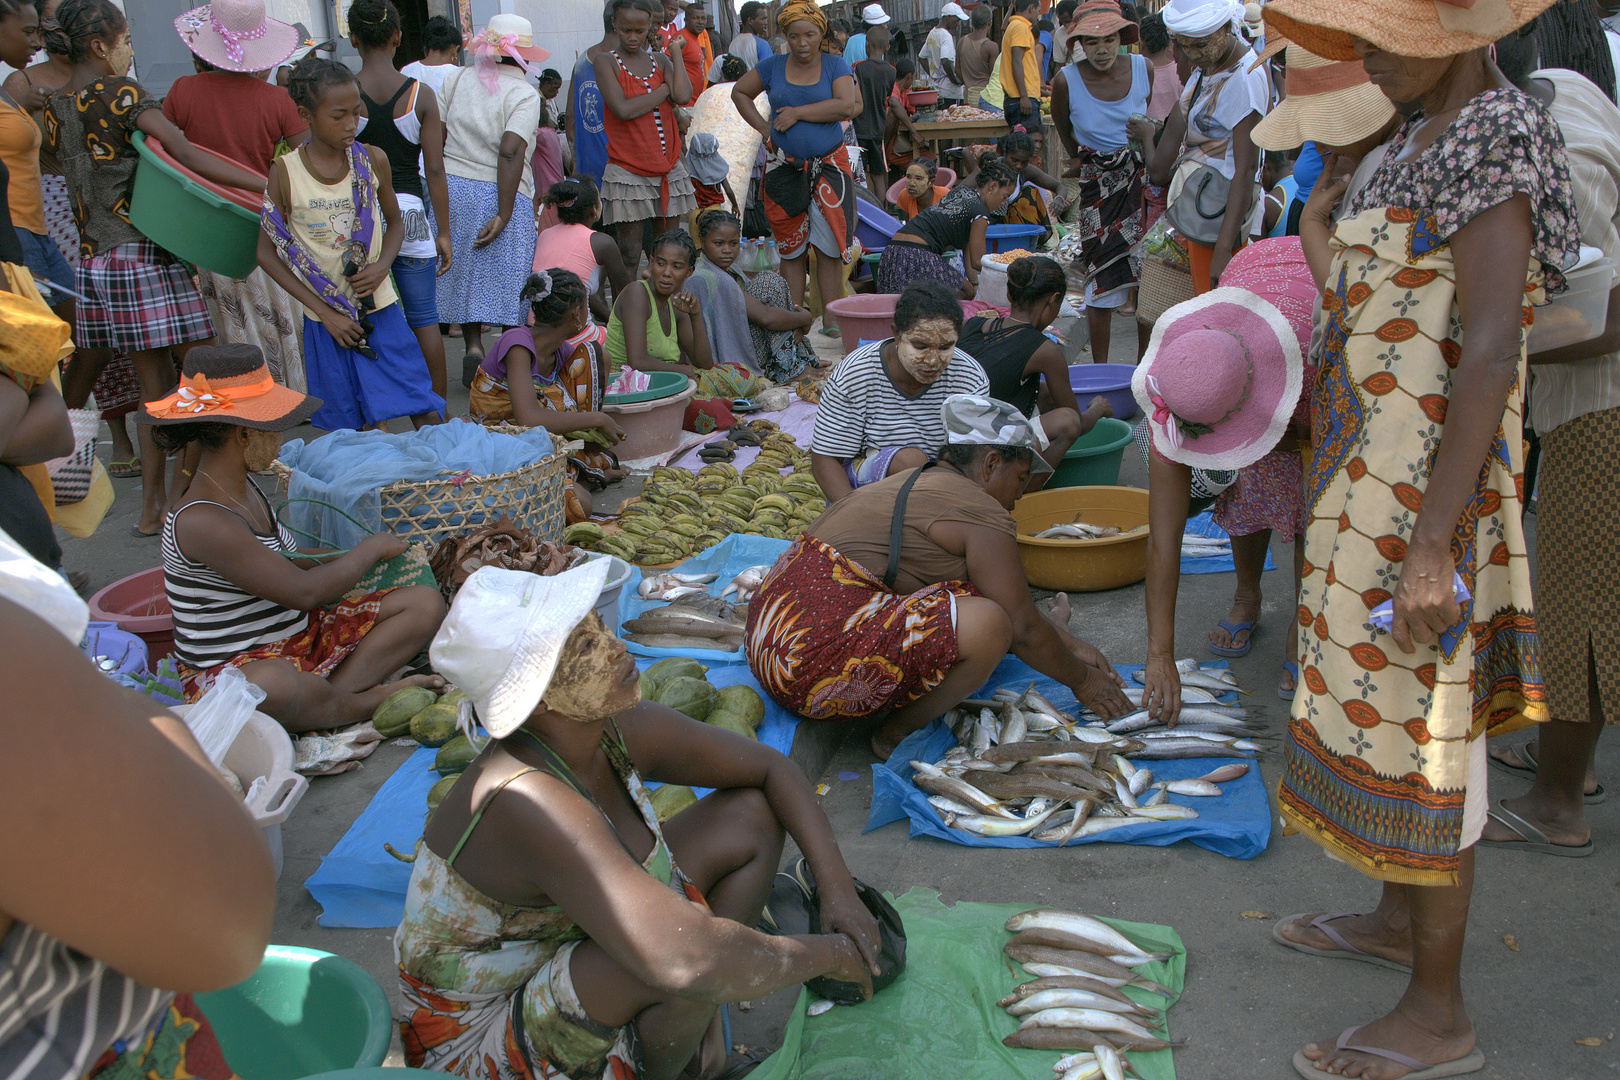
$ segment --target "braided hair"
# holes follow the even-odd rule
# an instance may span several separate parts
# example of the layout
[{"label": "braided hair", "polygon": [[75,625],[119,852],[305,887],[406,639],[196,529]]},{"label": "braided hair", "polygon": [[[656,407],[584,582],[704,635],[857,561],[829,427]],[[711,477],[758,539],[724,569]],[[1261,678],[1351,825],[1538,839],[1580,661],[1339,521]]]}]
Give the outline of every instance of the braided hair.
[{"label": "braided hair", "polygon": [[537,324],[552,327],[558,326],[570,311],[589,297],[586,286],[576,273],[562,268],[552,268],[530,274],[519,297],[529,304]]},{"label": "braided hair", "polygon": [[1018,176],[1008,163],[996,154],[987,152],[980,156],[979,167],[974,179],[975,186],[980,189],[993,182],[1008,187],[1014,187],[1018,182]]},{"label": "braided hair", "polygon": [[1020,129],[1014,129],[998,138],[996,144],[997,154],[1004,156],[1016,153],[1027,153],[1033,156],[1035,147],[1034,140],[1028,132]]},{"label": "braided hair", "polygon": [[655,252],[667,246],[678,246],[685,255],[688,266],[695,265],[698,253],[696,245],[685,229],[674,228],[656,237],[651,246],[650,251]]},{"label": "braided hair", "polygon": [[547,205],[555,208],[560,222],[567,224],[588,224],[600,202],[599,194],[592,180],[584,175],[565,179],[553,184],[547,191],[542,201]]},{"label": "braided hair", "polygon": [[391,0],[354,0],[348,10],[348,22],[351,33],[361,48],[370,49],[385,48],[396,33],[401,31],[401,14]]},{"label": "braided hair", "polygon": [[1542,12],[1531,24],[1539,48],[1542,66],[1576,71],[1597,85],[1611,101],[1616,100],[1616,73],[1606,31],[1600,21],[1601,12],[1594,0],[1561,0]]},{"label": "braided hair", "polygon": [[318,109],[326,87],[357,82],[354,72],[341,62],[331,58],[324,58],[312,53],[299,62],[292,70],[288,85],[288,92],[295,104],[313,114]]},{"label": "braided hair", "polygon": [[747,73],[748,69],[745,60],[728,53],[722,58],[720,71],[721,75],[721,81],[730,82],[738,81]]},{"label": "braided hair", "polygon": [[736,215],[722,208],[717,207],[706,210],[700,214],[697,222],[700,239],[705,239],[715,230],[719,228],[729,226],[741,229],[741,221]]},{"label": "braided hair", "polygon": [[108,0],[64,0],[55,10],[55,25],[45,32],[47,52],[65,56],[73,63],[81,62],[89,56],[91,42],[97,40],[112,40],[127,29],[129,23],[121,11]]}]

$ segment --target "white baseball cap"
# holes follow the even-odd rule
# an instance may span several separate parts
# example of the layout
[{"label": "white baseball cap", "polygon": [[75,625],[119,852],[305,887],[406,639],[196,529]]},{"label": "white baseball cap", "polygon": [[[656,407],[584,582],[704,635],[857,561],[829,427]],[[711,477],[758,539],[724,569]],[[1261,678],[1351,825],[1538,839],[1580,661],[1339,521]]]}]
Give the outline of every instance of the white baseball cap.
[{"label": "white baseball cap", "polygon": [[966,21],[970,18],[968,14],[964,8],[953,0],[953,2],[949,2],[944,5],[941,11],[941,17],[952,17]]},{"label": "white baseball cap", "polygon": [[869,3],[862,10],[862,20],[868,27],[886,24],[892,20],[880,3]]},{"label": "white baseball cap", "polygon": [[522,726],[542,699],[568,636],[595,606],[610,565],[609,559],[593,559],[575,568],[550,577],[487,566],[467,577],[429,648],[434,671],[467,693],[484,728],[495,738],[505,738]]}]

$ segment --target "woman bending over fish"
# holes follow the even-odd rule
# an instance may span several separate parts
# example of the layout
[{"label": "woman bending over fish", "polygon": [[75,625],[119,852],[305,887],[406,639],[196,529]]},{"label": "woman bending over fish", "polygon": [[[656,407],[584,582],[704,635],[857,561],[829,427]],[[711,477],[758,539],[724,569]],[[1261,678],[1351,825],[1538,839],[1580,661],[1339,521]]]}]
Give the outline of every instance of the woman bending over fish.
[{"label": "woman bending over fish", "polygon": [[[466,691],[491,739],[434,812],[417,847],[404,916],[394,939],[405,1009],[400,1031],[408,1065],[480,1080],[530,1080],[556,1077],[667,1080],[683,1072],[711,1076],[725,1056],[717,1005],[756,997],[826,974],[870,990],[879,950],[877,924],[861,901],[809,783],[785,757],[766,747],[639,699],[638,673],[624,646],[591,611],[607,571],[602,560],[548,578],[486,566],[468,577],[430,650],[435,668]],[[786,834],[802,849],[818,884],[826,934],[772,937],[753,931],[773,883]],[[642,778],[718,789],[661,826],[648,799]]]},{"label": "woman bending over fish", "polygon": [[[1155,718],[1174,724],[1181,705],[1180,681],[1175,666],[1175,609],[1183,535],[1190,506],[1195,471],[1236,473],[1236,481],[1214,500],[1214,520],[1231,534],[1238,584],[1232,604],[1252,612],[1251,621],[1221,624],[1227,631],[1246,634],[1236,648],[1210,642],[1217,655],[1246,655],[1259,609],[1260,581],[1273,530],[1295,541],[1296,585],[1305,523],[1300,442],[1308,436],[1309,384],[1302,358],[1310,343],[1315,285],[1297,238],[1278,238],[1254,243],[1233,257],[1219,288],[1173,308],[1160,316],[1132,387],[1145,413],[1150,500],[1150,538],[1146,597],[1149,635],[1144,705]],[[1297,634],[1285,634],[1285,680],[1277,684],[1280,696],[1293,697]]]},{"label": "woman bending over fish", "polygon": [[941,409],[946,442],[936,461],[857,489],[833,505],[780,556],[750,602],[744,645],[751,669],[765,690],[784,708],[814,720],[885,716],[870,745],[885,760],[905,736],[942,714],[977,689],[1009,649],[1039,671],[1067,685],[1088,708],[1109,719],[1131,711],[1116,674],[1099,650],[1074,638],[1035,608],[1016,548],[1016,526],[1009,511],[1035,469],[1051,472],[1039,454],[1045,442],[1028,420],[1010,405],[986,397],[951,395]]}]

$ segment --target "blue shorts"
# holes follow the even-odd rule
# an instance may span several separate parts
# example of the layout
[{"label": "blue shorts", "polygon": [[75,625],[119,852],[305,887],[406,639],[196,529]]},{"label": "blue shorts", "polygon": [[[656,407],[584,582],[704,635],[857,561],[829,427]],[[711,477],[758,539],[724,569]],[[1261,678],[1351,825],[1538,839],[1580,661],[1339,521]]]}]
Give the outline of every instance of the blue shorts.
[{"label": "blue shorts", "polygon": [[414,258],[401,255],[395,258],[391,266],[392,276],[407,325],[412,329],[438,324],[436,289],[437,258]]},{"label": "blue shorts", "polygon": [[[853,487],[866,486],[886,478],[895,455],[908,447],[897,446],[878,449],[861,458],[846,459],[844,463],[847,475]],[[935,454],[920,447],[911,447],[923,453],[926,460],[932,460]]]},{"label": "blue shorts", "polygon": [[383,420],[444,410],[444,400],[432,391],[428,370],[417,340],[408,327],[398,304],[391,304],[370,314],[374,328],[366,341],[379,357],[373,361],[338,345],[322,323],[304,315],[303,345],[308,392],[323,403],[309,420],[315,427],[328,431],[360,427]]},{"label": "blue shorts", "polygon": [[[14,226],[23,254],[23,262],[38,282],[56,284],[68,289],[74,288],[75,273],[50,237],[34,233],[20,226]],[[71,299],[65,295],[58,294],[53,301]]]}]

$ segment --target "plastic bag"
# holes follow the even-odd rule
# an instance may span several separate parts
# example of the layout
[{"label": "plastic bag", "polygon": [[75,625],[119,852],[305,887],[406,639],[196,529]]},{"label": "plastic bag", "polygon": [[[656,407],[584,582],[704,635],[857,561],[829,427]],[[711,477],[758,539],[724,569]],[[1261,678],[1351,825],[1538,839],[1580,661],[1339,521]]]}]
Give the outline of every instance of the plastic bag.
[{"label": "plastic bag", "polygon": [[210,688],[186,714],[185,722],[210,760],[217,766],[222,763],[223,757],[266,695],[264,690],[249,682],[238,668],[228,668],[217,677]]}]

